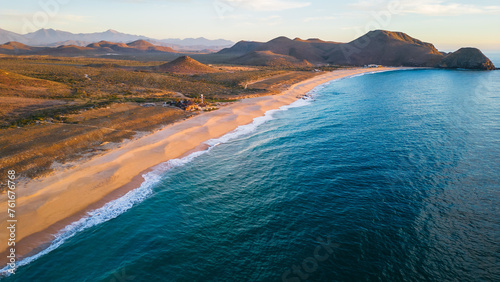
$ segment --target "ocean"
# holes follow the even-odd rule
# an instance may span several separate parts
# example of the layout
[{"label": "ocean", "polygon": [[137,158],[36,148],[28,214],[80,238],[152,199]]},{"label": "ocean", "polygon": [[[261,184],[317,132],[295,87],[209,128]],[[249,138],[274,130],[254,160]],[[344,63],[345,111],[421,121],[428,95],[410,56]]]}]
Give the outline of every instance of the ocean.
[{"label": "ocean", "polygon": [[209,141],[210,149],[179,160],[169,161],[145,176],[146,181],[137,189],[66,228],[46,251],[22,261],[15,275],[8,276],[5,281],[390,281],[500,281],[500,71],[426,70],[382,72],[339,80],[320,86],[311,92],[312,99],[301,100],[258,119],[219,139]]}]

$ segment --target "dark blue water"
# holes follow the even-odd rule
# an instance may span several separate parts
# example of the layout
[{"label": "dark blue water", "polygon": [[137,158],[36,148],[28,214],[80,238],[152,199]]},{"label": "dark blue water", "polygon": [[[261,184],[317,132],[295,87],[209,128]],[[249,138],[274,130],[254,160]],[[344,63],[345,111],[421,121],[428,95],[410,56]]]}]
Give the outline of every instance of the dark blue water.
[{"label": "dark blue water", "polygon": [[6,281],[420,281],[500,281],[500,72],[418,70],[374,74],[337,81],[316,91],[316,100],[273,114],[273,118],[251,132],[216,146],[192,160],[167,164],[171,169],[161,173],[161,181],[150,175],[146,184],[127,198],[95,213],[92,217],[72,226],[54,250],[19,268],[16,275],[8,277]]}]

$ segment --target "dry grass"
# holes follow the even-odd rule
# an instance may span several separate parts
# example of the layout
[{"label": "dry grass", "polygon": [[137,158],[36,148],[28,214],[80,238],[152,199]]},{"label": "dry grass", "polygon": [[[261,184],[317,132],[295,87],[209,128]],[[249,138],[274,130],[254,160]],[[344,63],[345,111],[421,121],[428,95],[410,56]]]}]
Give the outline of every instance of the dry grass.
[{"label": "dry grass", "polygon": [[248,85],[248,89],[265,89],[271,92],[279,92],[283,90],[292,85],[304,80],[314,77],[320,73],[308,71],[294,71],[290,72],[285,72],[275,76],[262,80],[256,82]]},{"label": "dry grass", "polygon": [[6,126],[17,120],[22,117],[30,114],[35,111],[51,109],[60,107],[68,104],[68,101],[60,100],[53,100],[33,98],[11,97],[1,97],[0,102],[0,126]]},{"label": "dry grass", "polygon": [[123,141],[156,129],[173,122],[188,117],[187,113],[179,109],[163,107],[146,108],[135,104],[115,104],[108,108],[96,109],[68,116],[68,120],[81,121],[77,124],[59,123],[47,123],[18,128],[10,128],[1,130],[0,141],[0,175],[4,175],[6,169],[15,169],[21,176],[29,178],[41,176],[52,171],[51,167],[54,162],[64,163],[97,154],[109,149],[110,145],[102,146],[103,144],[112,143],[117,144]]},{"label": "dry grass", "polygon": [[66,101],[58,100],[54,100],[34,98],[10,97],[2,97],[0,100],[0,115],[5,116],[10,114],[14,114],[15,111],[19,111],[24,108],[28,111],[37,108],[45,108],[59,105],[68,103]]},{"label": "dry grass", "polygon": [[[216,73],[213,77],[209,74],[200,79],[193,79],[191,75],[186,75],[157,72],[151,72],[151,68],[142,68],[149,71],[140,71],[144,63],[137,67],[124,67],[123,61],[101,59],[100,63],[95,58],[88,61],[76,61],[80,64],[61,63],[57,61],[49,61],[44,57],[37,61],[33,58],[18,60],[8,57],[1,60],[2,68],[8,71],[29,77],[65,84],[71,91],[67,98],[111,100],[132,98],[140,96],[144,93],[151,93],[160,91],[173,92],[179,92],[189,97],[197,97],[201,94],[214,97],[230,97],[237,100],[240,93],[244,96],[248,94],[239,84],[242,79],[253,80],[255,76],[261,76],[273,71],[265,68],[252,71],[232,71]],[[104,64],[110,67],[88,67],[90,61],[96,66]],[[151,66],[159,66],[158,62],[147,64]],[[121,67],[112,67],[116,65]]]},{"label": "dry grass", "polygon": [[[178,120],[186,118],[190,115],[181,109],[158,106],[166,101],[199,97],[203,93],[207,99],[220,102],[255,96],[274,94],[290,85],[316,75],[311,70],[295,71],[263,67],[213,66],[221,72],[195,75],[188,75],[154,72],[144,72],[136,70],[161,65],[162,61],[146,62],[89,58],[59,58],[44,56],[0,56],[0,63],[3,70],[0,74],[0,129],[0,166],[0,175],[4,175],[6,170],[14,169],[24,178],[33,178],[42,176],[53,171],[55,167],[101,153],[124,141],[147,133]],[[152,108],[140,106],[145,102],[154,102],[158,105]],[[245,84],[257,81],[245,90]]]},{"label": "dry grass", "polygon": [[38,98],[60,97],[69,95],[70,91],[69,87],[61,83],[40,79],[33,78],[2,70],[0,70],[0,90],[1,96],[14,96]]},{"label": "dry grass", "polygon": [[255,71],[259,70],[259,69],[255,67],[245,66],[231,66],[221,65],[222,66],[216,66],[221,70],[229,72],[250,71]]}]

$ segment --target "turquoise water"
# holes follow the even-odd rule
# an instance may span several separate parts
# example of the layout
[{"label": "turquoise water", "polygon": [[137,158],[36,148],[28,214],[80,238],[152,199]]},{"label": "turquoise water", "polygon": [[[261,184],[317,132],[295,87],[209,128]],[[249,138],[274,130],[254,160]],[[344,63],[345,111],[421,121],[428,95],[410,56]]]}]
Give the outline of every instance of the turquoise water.
[{"label": "turquoise water", "polygon": [[25,260],[15,274],[4,281],[374,281],[500,281],[500,210],[500,72],[432,70],[414,70],[370,74],[333,82],[314,91],[314,100],[300,100],[291,107],[272,112],[236,133],[210,142],[213,148],[183,160],[171,161],[147,176],[147,181],[138,189],[69,227],[44,254]]}]

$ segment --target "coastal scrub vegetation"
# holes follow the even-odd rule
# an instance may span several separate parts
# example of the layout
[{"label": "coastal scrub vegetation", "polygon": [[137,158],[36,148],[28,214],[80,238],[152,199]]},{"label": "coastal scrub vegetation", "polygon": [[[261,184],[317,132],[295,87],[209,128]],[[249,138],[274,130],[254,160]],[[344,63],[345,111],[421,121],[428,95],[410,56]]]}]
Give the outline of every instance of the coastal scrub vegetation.
[{"label": "coastal scrub vegetation", "polygon": [[92,156],[108,149],[127,139],[132,139],[194,114],[174,106],[180,101],[190,100],[198,102],[202,93],[206,102],[222,104],[244,98],[278,93],[288,86],[318,74],[311,68],[293,69],[268,67],[214,66],[219,72],[189,75],[185,74],[163,72],[157,69],[164,61],[143,61],[91,58],[78,58],[39,56],[0,56],[0,174],[6,169],[14,169],[21,172],[23,177],[32,178],[44,175],[74,160]]}]

